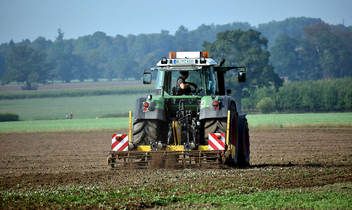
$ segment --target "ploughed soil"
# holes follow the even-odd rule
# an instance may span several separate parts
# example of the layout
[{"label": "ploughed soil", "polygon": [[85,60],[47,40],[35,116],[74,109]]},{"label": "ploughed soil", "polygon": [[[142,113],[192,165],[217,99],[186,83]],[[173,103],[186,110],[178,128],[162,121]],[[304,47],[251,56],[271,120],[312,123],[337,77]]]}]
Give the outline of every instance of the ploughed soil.
[{"label": "ploughed soil", "polygon": [[0,133],[0,190],[34,189],[38,188],[51,189],[57,186],[92,185],[109,189],[123,186],[142,185],[158,186],[162,189],[174,184],[195,184],[206,183],[204,190],[209,191],[226,181],[245,184],[249,187],[263,190],[321,186],[336,183],[352,182],[352,129],[254,129],[250,130],[251,166],[247,168],[215,169],[182,169],[174,170],[169,169],[139,170],[112,170],[107,166],[106,161],[111,145],[111,139],[112,131],[25,133]]}]

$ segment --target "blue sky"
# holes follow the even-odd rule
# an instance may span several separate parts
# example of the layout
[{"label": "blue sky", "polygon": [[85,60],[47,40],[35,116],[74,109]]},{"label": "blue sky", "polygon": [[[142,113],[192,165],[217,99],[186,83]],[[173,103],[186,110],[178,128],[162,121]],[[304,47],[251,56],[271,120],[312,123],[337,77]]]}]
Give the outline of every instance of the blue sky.
[{"label": "blue sky", "polygon": [[289,17],[309,17],[320,18],[324,21],[333,24],[339,24],[352,25],[352,0],[227,0],[180,0],[176,1],[158,0],[88,0],[0,0],[0,44],[12,40],[17,42],[27,38],[33,40],[39,36],[54,40],[57,35],[57,29],[61,28],[65,34],[65,38],[75,38],[98,31],[102,31],[111,36],[146,33],[157,33],[163,30],[168,30],[172,35],[182,24],[190,30],[196,29],[200,24],[223,24],[235,22],[247,22],[254,26],[274,20],[279,21]]}]

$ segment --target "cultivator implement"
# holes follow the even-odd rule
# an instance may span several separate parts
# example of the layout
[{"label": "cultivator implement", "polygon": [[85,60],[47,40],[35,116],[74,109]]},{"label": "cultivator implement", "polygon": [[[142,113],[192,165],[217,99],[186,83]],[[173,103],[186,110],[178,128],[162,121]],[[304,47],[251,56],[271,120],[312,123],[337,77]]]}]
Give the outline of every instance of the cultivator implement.
[{"label": "cultivator implement", "polygon": [[108,163],[112,169],[142,169],[165,168],[173,169],[192,168],[222,168],[226,166],[223,163],[223,151],[216,150],[212,151],[192,150],[190,151],[111,151],[108,159]]},{"label": "cultivator implement", "polygon": [[[209,133],[207,145],[197,145],[188,143],[185,140],[181,145],[181,135],[177,128],[177,122],[172,122],[172,136],[174,140],[173,144],[152,143],[149,145],[133,145],[131,140],[132,120],[132,114],[130,110],[129,115],[129,135],[125,134],[113,134],[111,149],[107,158],[107,163],[111,169],[145,169],[164,168],[173,169],[196,168],[211,169],[226,168],[230,165],[240,165],[238,149],[239,144],[233,144],[229,141],[230,135],[229,136],[230,126],[227,126],[226,133]],[[228,111],[228,120],[230,119],[231,113]]]}]

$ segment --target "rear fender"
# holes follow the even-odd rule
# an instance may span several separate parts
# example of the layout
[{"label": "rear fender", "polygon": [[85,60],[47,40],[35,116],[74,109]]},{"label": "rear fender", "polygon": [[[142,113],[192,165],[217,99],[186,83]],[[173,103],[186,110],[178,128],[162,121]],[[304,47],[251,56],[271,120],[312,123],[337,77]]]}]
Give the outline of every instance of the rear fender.
[{"label": "rear fender", "polygon": [[[136,103],[134,113],[134,118],[135,120],[142,119],[155,119],[165,121],[167,121],[166,118],[164,106],[164,98],[160,97],[156,97],[150,100],[145,97],[141,97],[136,100]],[[144,106],[144,102],[148,102],[150,107],[146,108]]]},{"label": "rear fender", "polygon": [[[228,96],[216,96],[214,99],[210,96],[205,96],[201,98],[200,116],[200,120],[212,118],[225,118],[227,117],[227,113],[230,108],[235,110],[231,110],[233,113],[233,111],[237,112],[235,102],[232,97]],[[219,104],[218,107],[212,105],[216,100]],[[231,107],[231,104],[234,104],[235,108]]]}]

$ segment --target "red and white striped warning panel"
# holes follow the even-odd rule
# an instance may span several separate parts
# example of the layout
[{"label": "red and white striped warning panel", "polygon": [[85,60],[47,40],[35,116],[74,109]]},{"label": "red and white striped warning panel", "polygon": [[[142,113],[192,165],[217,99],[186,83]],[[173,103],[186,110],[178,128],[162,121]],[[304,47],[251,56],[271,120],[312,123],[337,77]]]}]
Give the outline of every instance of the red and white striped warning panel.
[{"label": "red and white striped warning panel", "polygon": [[129,142],[128,139],[128,135],[124,134],[113,134],[112,137],[112,148],[111,146],[112,151],[128,151],[128,146]]},{"label": "red and white striped warning panel", "polygon": [[208,146],[209,150],[225,150],[225,133],[210,133],[209,135]]}]

